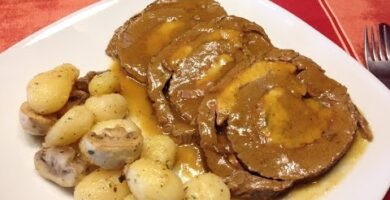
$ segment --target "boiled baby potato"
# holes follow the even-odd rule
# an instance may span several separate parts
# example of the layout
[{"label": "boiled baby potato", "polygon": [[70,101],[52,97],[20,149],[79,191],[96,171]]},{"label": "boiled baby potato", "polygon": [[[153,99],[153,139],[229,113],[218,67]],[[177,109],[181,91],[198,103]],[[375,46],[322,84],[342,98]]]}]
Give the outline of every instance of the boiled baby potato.
[{"label": "boiled baby potato", "polygon": [[138,200],[131,194],[130,194],[123,199],[125,200]]},{"label": "boiled baby potato", "polygon": [[74,194],[74,199],[77,200],[124,200],[125,197],[129,195],[130,192],[128,187],[126,181],[120,182],[121,172],[120,170],[106,170],[98,169],[93,172],[82,179],[79,184],[75,187]]},{"label": "boiled baby potato", "polygon": [[37,75],[28,83],[27,90],[27,101],[30,106],[36,113],[43,114],[50,114],[59,111],[67,102],[71,92],[74,82],[78,78],[79,74],[79,70],[74,66],[70,64],[64,64],[57,67],[52,70],[41,73]]},{"label": "boiled baby potato", "polygon": [[147,159],[158,161],[165,165],[169,168],[173,168],[172,167],[175,161],[175,159],[177,147],[173,140],[168,136],[162,135],[154,135],[156,136],[152,136],[145,139],[144,143],[141,157]]},{"label": "boiled baby potato", "polygon": [[79,139],[91,128],[94,123],[94,116],[92,112],[88,110],[85,106],[74,106],[61,117],[53,126],[48,132],[45,138],[44,146],[48,147],[53,146],[62,146],[70,144],[77,141]]},{"label": "boiled baby potato", "polygon": [[97,121],[104,121],[112,119],[119,119],[124,118],[127,113],[127,101],[122,95],[113,93],[112,94],[108,94],[97,96],[93,96],[87,99],[85,103],[85,106],[91,111],[92,111],[95,116]]},{"label": "boiled baby potato", "polygon": [[159,162],[141,158],[128,166],[126,172],[126,179],[132,193],[137,200],[182,200],[184,197],[184,192],[183,185],[179,177],[165,166]]},{"label": "boiled baby potato", "polygon": [[118,78],[111,71],[107,71],[105,72],[97,75],[93,77],[88,86],[89,93],[92,95],[99,95],[112,93],[120,91],[120,84]]},{"label": "boiled baby potato", "polygon": [[206,173],[195,177],[188,181],[185,185],[185,199],[189,199],[210,200],[230,200],[230,193],[229,189],[220,177],[212,173]]}]

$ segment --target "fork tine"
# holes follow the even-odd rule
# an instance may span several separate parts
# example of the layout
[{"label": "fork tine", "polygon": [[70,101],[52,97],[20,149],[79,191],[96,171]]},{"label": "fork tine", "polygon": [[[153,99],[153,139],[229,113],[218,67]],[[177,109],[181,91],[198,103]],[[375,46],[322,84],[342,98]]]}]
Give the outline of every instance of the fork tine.
[{"label": "fork tine", "polygon": [[372,61],[372,56],[370,51],[369,42],[368,32],[368,28],[366,26],[364,34],[364,52],[366,64],[367,68],[368,66],[369,61]]},{"label": "fork tine", "polygon": [[388,60],[390,60],[390,28],[387,24],[383,23],[381,23],[380,26],[382,26],[384,42],[384,47],[387,57]]},{"label": "fork tine", "polygon": [[378,39],[378,49],[380,60],[384,61],[385,59],[386,61],[386,58],[384,54],[382,49],[383,49],[384,44],[383,41],[385,29],[385,27],[380,24],[378,26],[378,33],[377,37],[378,35],[377,41]]},{"label": "fork tine", "polygon": [[371,46],[372,50],[372,57],[374,61],[377,61],[378,60],[378,56],[376,52],[375,39],[374,33],[375,35],[375,33],[373,28],[371,26],[371,42],[372,48]]}]

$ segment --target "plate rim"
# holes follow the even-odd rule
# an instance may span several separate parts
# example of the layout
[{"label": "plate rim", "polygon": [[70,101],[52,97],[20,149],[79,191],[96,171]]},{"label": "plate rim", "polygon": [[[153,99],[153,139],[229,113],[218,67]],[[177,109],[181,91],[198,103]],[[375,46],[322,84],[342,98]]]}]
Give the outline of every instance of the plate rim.
[{"label": "plate rim", "polygon": [[[85,12],[89,12],[91,8],[92,9],[100,5],[105,4],[110,2],[114,5],[121,1],[118,0],[102,0],[104,1],[99,1],[74,12],[42,28],[21,40],[15,44],[3,51],[0,55],[0,61],[6,58],[10,54],[22,48],[26,47],[26,44],[34,38],[46,31],[52,29],[53,27],[60,26],[64,23],[74,18],[77,18]],[[358,62],[330,40],[308,24],[299,18],[283,8],[276,4],[270,1],[264,1],[263,3],[276,7],[285,13],[282,14],[286,15],[286,13],[290,17],[294,18],[294,21],[299,21],[297,22],[302,23],[307,27],[318,33],[325,39],[329,42],[334,46],[341,50],[343,54],[347,55],[349,60],[354,62],[360,65],[362,65]],[[390,99],[390,93],[388,89],[377,79],[370,73],[367,71],[362,71],[362,69],[357,70],[364,75],[369,75],[370,79],[375,82],[375,78],[376,82],[375,84],[377,92],[382,92],[380,93]],[[76,20],[76,21],[69,25],[71,26],[80,20]],[[390,186],[390,179],[388,182],[388,186]],[[385,195],[387,191],[384,191],[383,196]],[[62,31],[66,27],[57,31]],[[381,85],[383,87],[377,87]],[[247,0],[250,1],[255,1],[253,0]]]}]

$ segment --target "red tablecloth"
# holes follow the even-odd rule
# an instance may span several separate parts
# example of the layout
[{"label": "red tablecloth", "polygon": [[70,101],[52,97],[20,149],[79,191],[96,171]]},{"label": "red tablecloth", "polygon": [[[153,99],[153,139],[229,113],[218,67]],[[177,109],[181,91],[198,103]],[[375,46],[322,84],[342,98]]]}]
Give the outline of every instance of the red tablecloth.
[{"label": "red tablecloth", "polygon": [[[366,25],[374,25],[380,22],[385,22],[390,23],[390,0],[354,0],[352,1],[342,0],[274,0],[273,1],[296,15],[318,30],[330,39],[359,61],[364,63],[363,52],[363,31]],[[0,52],[5,50],[17,42],[45,26],[69,14],[97,1],[97,0],[18,0],[0,0]],[[390,200],[390,191],[383,199]]]}]

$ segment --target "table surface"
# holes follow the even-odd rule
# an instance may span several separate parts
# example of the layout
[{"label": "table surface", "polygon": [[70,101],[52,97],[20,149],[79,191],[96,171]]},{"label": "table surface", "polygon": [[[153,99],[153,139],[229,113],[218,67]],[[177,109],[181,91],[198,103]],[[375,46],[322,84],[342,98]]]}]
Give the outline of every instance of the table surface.
[{"label": "table surface", "polygon": [[[298,4],[296,0],[272,0],[277,4],[286,9],[305,21],[342,48],[349,54],[360,62],[364,64],[363,49],[363,31],[366,26],[375,26],[381,22],[390,23],[390,0],[354,0],[351,6],[351,1],[339,0],[300,0]],[[97,0],[49,0],[0,0],[0,53],[4,51],[19,41],[42,28],[76,11],[93,3],[97,2]],[[390,193],[389,191],[383,200],[390,200]]]}]

